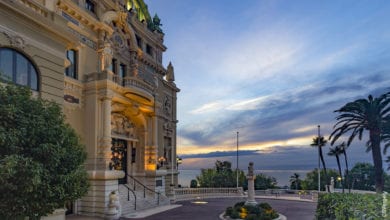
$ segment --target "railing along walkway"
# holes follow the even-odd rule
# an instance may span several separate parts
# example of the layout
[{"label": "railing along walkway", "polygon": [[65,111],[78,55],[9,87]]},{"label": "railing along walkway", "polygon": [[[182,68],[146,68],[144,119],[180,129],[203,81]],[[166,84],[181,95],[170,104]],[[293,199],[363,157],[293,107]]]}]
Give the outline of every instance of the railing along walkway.
[{"label": "railing along walkway", "polygon": [[238,187],[240,188],[175,188],[174,191],[174,200],[177,201],[188,200],[206,198],[216,198],[231,197],[235,197],[244,196],[244,192],[242,187]]},{"label": "railing along walkway", "polygon": [[[170,202],[169,198],[159,192],[156,191],[148,187],[134,177],[130,175],[126,174],[128,175],[126,176],[130,178],[130,182],[129,185],[124,184],[126,185],[124,186],[128,189],[128,193],[129,195],[129,191],[138,192],[142,192],[144,201],[145,202],[149,203],[151,207],[152,206],[165,205],[170,204]],[[136,204],[137,197],[135,195],[135,209],[137,209]],[[128,200],[129,202],[129,198],[128,196]]]}]

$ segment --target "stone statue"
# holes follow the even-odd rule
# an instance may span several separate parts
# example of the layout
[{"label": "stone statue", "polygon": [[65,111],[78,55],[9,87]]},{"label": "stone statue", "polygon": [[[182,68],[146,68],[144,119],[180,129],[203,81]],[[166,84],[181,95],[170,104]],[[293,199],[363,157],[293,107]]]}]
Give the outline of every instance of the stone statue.
[{"label": "stone statue", "polygon": [[253,176],[254,175],[254,171],[253,166],[254,165],[253,162],[250,162],[248,168],[248,176]]},{"label": "stone statue", "polygon": [[255,178],[254,174],[254,170],[253,167],[254,163],[252,162],[250,162],[248,168],[247,178],[248,184],[248,195],[247,200],[245,203],[245,205],[249,205],[254,206],[258,203],[255,200],[254,195],[255,197],[254,182]]},{"label": "stone statue", "polygon": [[161,20],[156,13],[155,16],[153,18],[153,29],[160,33],[163,33],[162,29],[159,27],[162,26],[161,21]]},{"label": "stone statue", "polygon": [[173,66],[171,62],[170,61],[168,67],[167,65],[167,70],[166,79],[168,82],[172,82],[175,81],[174,70]]},{"label": "stone statue", "polygon": [[104,219],[119,219],[121,215],[121,207],[119,197],[116,192],[117,191],[112,191],[109,196],[109,203],[108,208],[109,208],[107,213],[106,214],[106,218]]},{"label": "stone statue", "polygon": [[107,42],[103,44],[105,45],[104,46],[102,54],[103,64],[103,70],[109,70],[110,67],[112,63],[113,53],[112,48],[111,50],[111,45]]},{"label": "stone statue", "polygon": [[135,127],[133,123],[131,121],[127,120],[125,120],[124,125],[125,129],[124,127],[125,134],[129,137],[133,137],[134,135],[134,127]]}]

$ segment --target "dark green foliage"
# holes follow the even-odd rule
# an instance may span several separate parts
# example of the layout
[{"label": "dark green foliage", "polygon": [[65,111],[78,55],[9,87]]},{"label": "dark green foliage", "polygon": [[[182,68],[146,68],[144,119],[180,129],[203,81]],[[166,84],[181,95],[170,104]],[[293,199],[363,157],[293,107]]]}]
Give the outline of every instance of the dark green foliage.
[{"label": "dark green foliage", "polygon": [[368,190],[370,191],[375,190],[375,170],[373,165],[369,163],[356,163],[349,173],[349,185],[350,185],[352,189],[363,190]]},{"label": "dark green foliage", "polygon": [[294,173],[291,177],[290,175],[290,189],[293,189],[298,190],[302,189],[301,182],[302,184],[302,180],[300,179],[300,175],[298,173]]},{"label": "dark green foliage", "polygon": [[318,137],[318,136],[314,138],[313,139],[311,144],[309,144],[313,147],[319,148],[318,147],[318,145],[320,145],[319,152],[321,162],[325,172],[324,173],[326,178],[327,176],[327,171],[326,164],[324,160],[322,149],[327,143],[327,140],[322,136]]},{"label": "dark green foliage", "polygon": [[[302,188],[302,189],[307,190],[318,190],[318,169],[314,169],[314,170],[306,174],[306,178],[301,182]],[[325,175],[324,170],[321,170],[320,176],[321,190],[324,191],[325,189],[325,184],[327,183],[325,179]],[[339,175],[337,171],[333,169],[328,169],[327,172],[329,178],[333,177],[336,182],[338,176]]]},{"label": "dark green foliage", "polygon": [[277,188],[277,183],[276,178],[269,176],[268,176],[264,174],[257,174],[254,183],[256,191],[257,190],[261,190],[272,189]]},{"label": "dark green foliage", "polygon": [[230,216],[232,215],[230,214],[232,214],[234,209],[232,208],[234,207],[227,207],[225,213],[225,215]]},{"label": "dark green foliage", "polygon": [[[276,218],[279,216],[273,208],[267,203],[261,203],[254,206],[249,205],[245,205],[245,202],[238,202],[232,207],[228,207],[225,212],[225,215],[231,217],[229,218],[236,219],[241,218],[245,220],[271,220]],[[244,211],[246,214],[242,215]]]},{"label": "dark green foliage", "polygon": [[385,127],[389,123],[390,101],[390,93],[386,93],[376,98],[370,95],[369,95],[367,99],[359,99],[346,104],[335,112],[339,114],[336,118],[337,122],[334,126],[334,129],[330,136],[332,146],[341,136],[348,135],[347,146],[349,146],[356,136],[360,141],[362,139],[364,131],[368,131],[369,139],[367,143],[367,151],[371,151],[375,170],[375,187],[377,192],[380,193],[383,191],[384,184],[381,146],[380,145],[382,137],[385,142],[386,140],[384,136],[386,130]]},{"label": "dark green foliage", "polygon": [[[198,177],[197,175],[197,180],[201,188],[202,187],[236,187],[237,183],[236,178],[236,172],[238,171],[233,171],[231,168],[231,163],[227,161],[223,161],[223,162],[217,160],[215,164],[215,167],[211,169],[203,169],[202,168],[201,173]],[[244,172],[240,170],[238,170],[239,174],[239,186],[243,186],[245,182],[246,178]]]},{"label": "dark green foliage", "polygon": [[82,165],[86,158],[86,153],[73,129],[64,123],[64,117],[58,104],[37,98],[31,98],[31,91],[27,88],[9,85],[0,87],[0,191],[2,195],[0,199],[0,219],[14,219],[19,216],[28,216],[33,220],[52,212],[57,208],[63,208],[66,201],[73,201],[86,193],[88,186],[87,174]]},{"label": "dark green foliage", "polygon": [[190,188],[197,188],[198,184],[198,182],[194,179],[192,180],[191,180],[190,184]]},{"label": "dark green foliage", "polygon": [[[355,219],[362,219],[363,215],[365,219],[384,219],[382,216],[382,201],[383,203],[382,195],[378,194],[353,194],[327,193],[323,193],[319,195],[316,213],[316,219],[336,219],[340,220]],[[390,210],[390,206],[387,205],[387,214]]]}]

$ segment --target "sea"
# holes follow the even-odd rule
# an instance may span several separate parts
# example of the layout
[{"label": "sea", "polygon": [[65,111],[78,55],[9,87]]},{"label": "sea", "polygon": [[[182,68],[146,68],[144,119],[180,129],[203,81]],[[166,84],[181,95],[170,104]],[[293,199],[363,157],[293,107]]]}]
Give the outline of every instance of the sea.
[{"label": "sea", "polygon": [[[300,179],[305,179],[307,173],[311,171],[312,170],[255,170],[254,172],[255,174],[259,174],[261,173],[266,175],[269,176],[275,177],[277,181],[277,185],[281,187],[288,186],[290,186],[290,181],[289,183],[290,178],[294,173],[298,173],[300,175]],[[196,179],[196,176],[200,175],[201,171],[202,170],[186,170],[182,169],[184,170],[179,170],[179,175],[178,184],[182,186],[183,187],[189,187],[190,185],[191,180]]]}]

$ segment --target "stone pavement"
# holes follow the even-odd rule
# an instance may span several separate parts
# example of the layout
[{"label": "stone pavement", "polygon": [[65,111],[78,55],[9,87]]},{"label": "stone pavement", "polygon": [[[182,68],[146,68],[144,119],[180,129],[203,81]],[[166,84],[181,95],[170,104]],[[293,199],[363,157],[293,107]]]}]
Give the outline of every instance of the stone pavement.
[{"label": "stone pavement", "polygon": [[[214,220],[218,219],[220,214],[229,206],[233,206],[236,202],[245,200],[245,198],[229,198],[205,199],[196,204],[196,201],[184,201],[174,204],[136,212],[128,216],[121,218],[121,220],[165,220],[163,219],[172,220],[178,219],[197,220]],[[316,203],[306,199],[300,199],[299,197],[285,196],[254,196],[258,202],[267,202],[280,213],[286,216],[288,220],[313,220],[315,215]],[[66,216],[66,220],[102,220],[103,218],[74,215]]]},{"label": "stone pavement", "polygon": [[[137,218],[144,218],[153,215],[172,209],[182,206],[183,205],[177,204],[173,204],[171,205],[167,205],[145,210],[141,210],[131,214],[127,216],[125,216],[126,219]],[[94,217],[79,215],[68,215],[67,217],[66,215],[66,220],[101,220],[105,218],[96,217]]]}]

